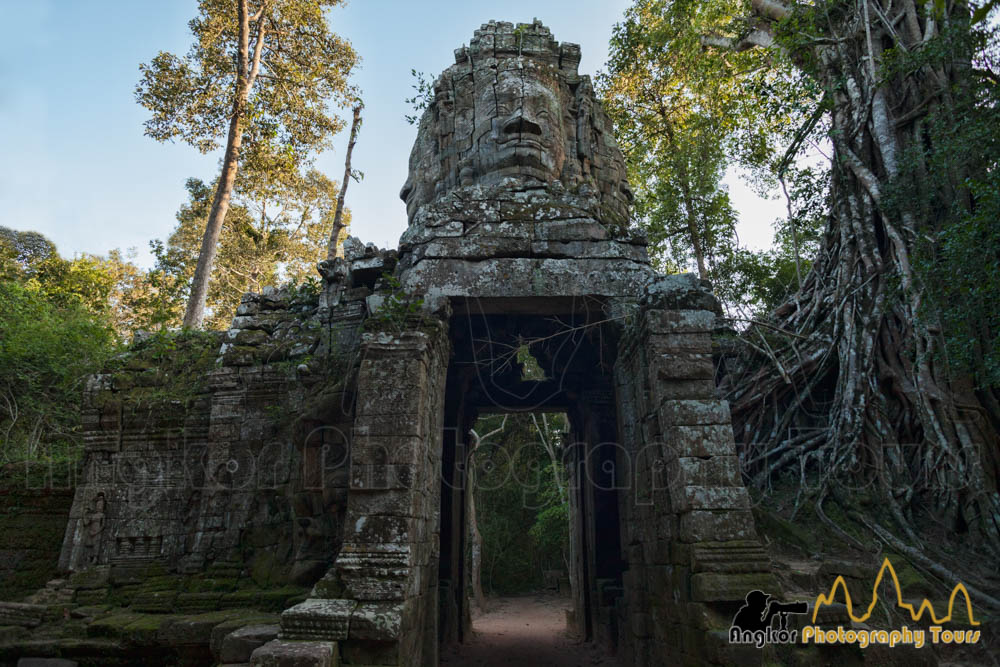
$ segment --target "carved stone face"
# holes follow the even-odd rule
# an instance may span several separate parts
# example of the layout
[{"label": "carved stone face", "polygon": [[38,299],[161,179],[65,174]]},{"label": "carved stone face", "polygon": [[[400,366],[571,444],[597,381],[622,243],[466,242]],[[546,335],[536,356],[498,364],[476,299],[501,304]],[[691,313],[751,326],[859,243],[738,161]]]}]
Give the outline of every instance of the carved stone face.
[{"label": "carved stone face", "polygon": [[[558,81],[542,75],[531,61],[520,63],[505,61],[506,68],[499,70],[492,81],[477,82],[474,169],[476,182],[485,183],[506,175],[517,175],[551,182],[560,179],[565,158],[565,132],[563,122],[564,109],[557,91]],[[523,64],[523,69],[510,66],[515,64]]]},{"label": "carved stone face", "polygon": [[596,100],[588,77],[578,76],[579,47],[555,42],[547,28],[538,23],[519,25],[492,22],[479,29],[468,47],[456,52],[456,64],[446,70],[434,84],[434,98],[423,115],[410,160],[408,178],[400,194],[412,223],[418,209],[457,187],[477,185],[492,186],[509,177],[545,184],[559,183],[566,188],[587,188],[613,214],[627,218],[631,195],[626,179],[624,160],[614,141],[610,122]]}]

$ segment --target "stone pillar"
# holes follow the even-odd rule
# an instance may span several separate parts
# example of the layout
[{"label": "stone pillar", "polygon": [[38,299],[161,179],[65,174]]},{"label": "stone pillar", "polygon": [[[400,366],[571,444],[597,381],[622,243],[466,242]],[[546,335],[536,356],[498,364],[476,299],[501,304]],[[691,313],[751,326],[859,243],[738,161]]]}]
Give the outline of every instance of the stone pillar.
[{"label": "stone pillar", "polygon": [[712,311],[643,309],[636,324],[622,342],[616,372],[622,438],[634,460],[634,490],[622,496],[623,550],[629,569],[625,576],[626,605],[622,612],[623,655],[631,665],[721,662],[732,658],[725,633],[732,620],[731,604],[741,601],[751,589],[780,592],[756,532],[746,489],[742,483],[727,402],[715,398],[711,335],[716,316]]},{"label": "stone pillar", "polygon": [[361,665],[437,666],[437,573],[439,482],[444,390],[449,346],[443,325],[396,334],[365,334],[358,380],[357,413],[351,445],[350,484],[343,547],[331,571],[315,586],[310,599],[282,613],[281,640],[338,641],[341,663]]}]

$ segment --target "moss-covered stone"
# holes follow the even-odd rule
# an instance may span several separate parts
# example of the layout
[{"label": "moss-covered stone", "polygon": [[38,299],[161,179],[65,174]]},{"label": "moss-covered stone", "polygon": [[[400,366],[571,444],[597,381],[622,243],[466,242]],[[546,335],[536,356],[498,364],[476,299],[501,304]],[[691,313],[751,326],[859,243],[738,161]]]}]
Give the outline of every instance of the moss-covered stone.
[{"label": "moss-covered stone", "polygon": [[221,597],[219,605],[220,609],[247,608],[256,608],[260,595],[260,590],[254,590],[243,590],[225,594]]},{"label": "moss-covered stone", "polygon": [[131,624],[139,620],[142,615],[134,612],[124,612],[119,609],[114,613],[97,619],[90,623],[87,628],[87,635],[90,637],[96,637],[117,638],[122,636],[126,628]]},{"label": "moss-covered stone", "polygon": [[230,633],[242,627],[249,625],[271,625],[279,623],[279,616],[275,614],[266,614],[255,611],[246,611],[245,613],[231,618],[217,625],[212,629],[211,636],[210,645],[213,655],[218,656],[221,650],[222,640]]},{"label": "moss-covered stone", "polygon": [[213,611],[218,609],[223,593],[219,592],[199,592],[197,593],[182,593],[178,595],[175,601],[175,609],[179,612],[192,613]]},{"label": "moss-covered stone", "polygon": [[168,613],[174,611],[174,603],[179,593],[172,591],[157,591],[140,594],[133,601],[131,609],[138,612],[147,613]]},{"label": "moss-covered stone", "polygon": [[0,468],[0,536],[0,600],[17,601],[36,591],[57,575],[58,559],[72,502],[77,469],[74,463],[45,463],[11,464]]},{"label": "moss-covered stone", "polygon": [[295,600],[297,600],[308,594],[308,590],[301,587],[290,586],[279,589],[266,591],[262,591],[259,596],[257,604],[258,608],[267,611],[279,612],[293,605]]},{"label": "moss-covered stone", "polygon": [[196,644],[203,644],[207,646],[210,642],[213,629],[220,624],[234,619],[249,618],[259,618],[260,614],[251,610],[234,609],[193,615],[175,616],[167,616],[161,625],[161,630],[157,638],[159,643],[167,645]]},{"label": "moss-covered stone", "polygon": [[0,643],[6,643],[26,637],[30,635],[30,631],[27,629],[20,626],[0,626]]},{"label": "moss-covered stone", "polygon": [[187,591],[191,593],[232,592],[237,588],[239,581],[234,578],[191,578],[187,583]]},{"label": "moss-covered stone", "polygon": [[287,569],[287,565],[278,559],[276,555],[268,551],[261,551],[254,556],[250,572],[250,576],[255,584],[263,588],[284,584],[286,580]]}]

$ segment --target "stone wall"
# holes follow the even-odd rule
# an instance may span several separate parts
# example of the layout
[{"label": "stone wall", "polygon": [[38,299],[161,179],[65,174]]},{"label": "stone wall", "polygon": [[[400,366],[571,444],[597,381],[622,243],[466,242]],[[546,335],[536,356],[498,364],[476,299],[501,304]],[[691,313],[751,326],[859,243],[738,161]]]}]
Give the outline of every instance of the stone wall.
[{"label": "stone wall", "polygon": [[[255,664],[438,665],[438,637],[461,639],[468,628],[465,455],[468,432],[480,412],[560,410],[570,419],[575,486],[572,493],[574,617],[579,634],[620,652],[627,665],[727,663],[735,659],[724,634],[737,603],[752,589],[778,590],[759,542],[739,474],[727,405],[714,396],[711,334],[719,308],[707,284],[690,275],[661,276],[650,265],[643,234],[630,225],[624,161],[587,77],[578,75],[579,46],[556,42],[544,25],[492,22],[483,26],[435,85],[435,98],[422,118],[404,191],[410,225],[396,255],[349,238],[342,258],[320,263],[320,286],[248,294],[224,339],[195,335],[148,339],[90,383],[85,400],[85,474],[76,492],[59,565],[74,574],[76,603],[128,603],[134,611],[191,613],[235,606],[285,605],[278,638],[257,650]],[[510,361],[511,352],[527,344],[547,379],[529,382]]]},{"label": "stone wall", "polygon": [[339,641],[339,654],[347,665],[437,665],[437,653],[440,468],[448,346],[446,330],[440,322],[428,321],[422,328],[393,333],[384,331],[365,335],[358,381],[358,406],[350,468],[350,487],[343,547],[331,572],[313,588],[311,598],[282,614],[282,640]]},{"label": "stone wall", "polygon": [[716,398],[711,336],[717,316],[694,291],[653,294],[622,341],[615,374],[623,445],[635,485],[620,497],[623,556],[629,566],[623,577],[624,595],[619,606],[617,624],[623,664],[640,666],[676,663],[705,664],[732,664],[742,647],[728,645],[727,633],[735,608],[750,590],[780,590],[770,571],[770,562],[758,539],[746,489],[742,484],[727,402]]},{"label": "stone wall", "polygon": [[[84,457],[82,478],[71,510],[59,563],[64,572],[105,571],[110,585],[146,578],[152,567],[164,575],[200,576],[213,571],[222,591],[245,588],[280,589],[285,585],[310,586],[326,572],[340,548],[348,485],[348,459],[359,336],[370,290],[350,283],[350,267],[341,259],[339,274],[332,265],[322,291],[290,288],[245,296],[230,330],[223,335],[151,336],[89,383],[84,401]],[[206,596],[178,581],[174,587],[181,592],[164,611],[214,607]]]},{"label": "stone wall", "polygon": [[73,464],[29,464],[19,463],[0,467],[0,570],[0,601],[16,601],[34,592],[55,576],[65,527],[73,500],[76,470]]}]

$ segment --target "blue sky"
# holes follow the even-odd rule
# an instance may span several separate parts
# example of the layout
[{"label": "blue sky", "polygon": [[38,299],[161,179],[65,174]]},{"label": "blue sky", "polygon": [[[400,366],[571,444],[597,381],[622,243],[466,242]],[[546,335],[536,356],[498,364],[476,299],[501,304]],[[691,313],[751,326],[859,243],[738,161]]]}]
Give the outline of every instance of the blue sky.
[{"label": "blue sky", "polygon": [[[191,41],[186,22],[196,14],[196,0],[0,0],[4,25],[0,37],[0,226],[40,231],[54,241],[64,257],[84,252],[103,254],[114,248],[137,248],[139,264],[149,265],[148,241],[168,236],[175,223],[174,214],[186,198],[183,182],[192,175],[210,181],[218,171],[218,155],[202,155],[185,144],[160,144],[142,135],[146,112],[133,101],[139,63],[149,61],[160,49],[185,54]],[[474,30],[488,19],[529,22],[536,17],[550,27],[558,40],[580,43],[584,52],[580,72],[593,74],[605,63],[612,26],[621,16],[629,0],[506,0],[501,3],[466,0],[353,0],[330,15],[335,31],[350,39],[363,60],[355,79],[366,101],[365,124],[354,154],[354,167],[366,173],[364,182],[351,184],[347,203],[353,212],[352,233],[382,246],[394,246],[407,221],[397,194],[406,177],[407,160],[416,129],[404,122],[413,69],[435,76],[453,61],[453,51],[470,39]],[[740,236],[742,243],[761,248],[771,241],[771,222],[783,213],[780,202],[762,202],[735,178],[729,178],[730,192],[741,215]],[[337,180],[342,176],[346,131],[335,139],[336,148],[320,156],[317,166]]]}]

